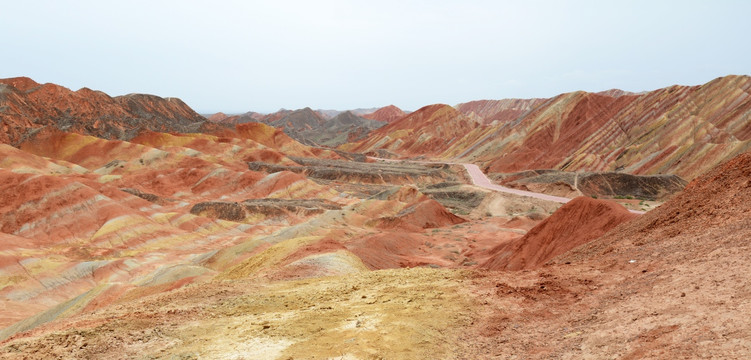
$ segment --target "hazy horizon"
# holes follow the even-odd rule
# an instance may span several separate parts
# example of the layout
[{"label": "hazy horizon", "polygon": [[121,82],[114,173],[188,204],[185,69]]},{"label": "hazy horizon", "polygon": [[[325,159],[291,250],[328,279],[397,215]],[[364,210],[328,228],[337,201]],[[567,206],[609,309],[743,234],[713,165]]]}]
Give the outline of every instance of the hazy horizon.
[{"label": "hazy horizon", "polygon": [[154,2],[39,1],[35,2],[9,2],[3,5],[4,17],[0,31],[10,35],[0,39],[5,54],[0,61],[0,78],[27,76],[41,83],[52,82],[76,90],[84,86],[116,96],[131,93],[147,93],[165,97],[178,97],[201,114],[260,112],[305,108],[346,110],[394,105],[409,111],[434,103],[454,104],[481,99],[544,98],[579,90],[598,92],[615,88],[636,93],[676,85],[699,85],[725,75],[751,75],[750,51],[746,45],[751,25],[746,19],[751,3],[740,1],[666,1],[658,3],[640,1],[618,4],[591,1],[535,2],[473,1],[458,3],[447,1],[386,1],[374,3],[280,1]]}]

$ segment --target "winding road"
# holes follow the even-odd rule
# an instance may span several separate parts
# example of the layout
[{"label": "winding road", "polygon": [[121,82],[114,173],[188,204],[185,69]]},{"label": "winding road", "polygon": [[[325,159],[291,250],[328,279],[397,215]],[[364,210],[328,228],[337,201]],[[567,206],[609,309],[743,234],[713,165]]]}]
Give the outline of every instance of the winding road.
[{"label": "winding road", "polygon": [[465,163],[463,165],[470,176],[474,185],[488,189],[513,194],[561,203],[566,203],[572,199],[561,197],[528,191],[520,190],[506,187],[494,184],[491,181],[481,170],[477,165]]},{"label": "winding road", "polygon": [[[510,188],[494,184],[492,182],[482,171],[477,165],[468,163],[439,162],[423,161],[413,161],[405,160],[410,162],[423,163],[449,164],[454,165],[462,165],[467,171],[472,181],[473,185],[491,190],[503,192],[522,196],[526,196],[538,199],[562,203],[567,203],[572,199],[556,196],[528,191]],[[382,159],[383,158],[368,157],[372,159],[390,162],[406,161],[404,160]],[[629,210],[629,212],[641,215],[645,213],[644,211],[633,210]]]}]

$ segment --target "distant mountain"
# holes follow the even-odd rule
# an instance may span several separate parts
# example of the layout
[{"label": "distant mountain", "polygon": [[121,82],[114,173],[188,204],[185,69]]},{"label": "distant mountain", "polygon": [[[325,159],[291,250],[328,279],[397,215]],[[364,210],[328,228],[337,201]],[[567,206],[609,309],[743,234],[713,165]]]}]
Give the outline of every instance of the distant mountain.
[{"label": "distant mountain", "polygon": [[322,128],[326,120],[322,115],[314,111],[308,107],[302,109],[296,110],[277,120],[268,121],[267,123],[273,126],[282,128],[290,135],[309,130]]},{"label": "distant mountain", "polygon": [[349,141],[359,140],[373,130],[385,125],[385,123],[360,117],[349,111],[343,112],[332,118],[327,120],[319,113],[309,108],[305,108],[292,112],[280,119],[269,122],[268,124],[283,129],[286,134],[304,144],[311,145],[337,146]]},{"label": "distant mountain", "polygon": [[220,123],[230,118],[232,116],[229,116],[222,112],[217,113],[206,116],[207,120],[214,122]]},{"label": "distant mountain", "polygon": [[357,143],[343,145],[342,149],[355,152],[368,152],[383,149],[410,156],[423,155],[438,155],[460,140],[467,133],[477,127],[477,123],[451,106],[443,104],[437,104],[424,107],[371,133],[368,137]]},{"label": "distant mountain", "polygon": [[[347,142],[359,140],[366,136],[369,132],[386,124],[385,122],[364,118],[357,115],[353,111],[323,110],[315,110],[308,107],[297,110],[287,110],[283,109],[277,112],[269,114],[262,114],[253,112],[232,116],[228,116],[222,113],[218,113],[210,116],[210,120],[219,123],[236,125],[257,122],[283,129],[286,134],[303,144],[317,146],[337,146]],[[372,109],[359,109],[365,111]]]},{"label": "distant mountain", "polygon": [[0,124],[4,130],[0,136],[0,142],[16,145],[43,127],[52,126],[64,131],[115,139],[129,139],[135,136],[143,129],[165,132],[196,132],[203,127],[206,120],[178,98],[163,98],[152,95],[139,94],[111,97],[104,93],[86,88],[75,91],[53,84],[40,84],[26,77],[18,78],[0,79]]},{"label": "distant mountain", "polygon": [[372,113],[380,109],[378,108],[356,108],[358,109],[354,109],[348,110],[351,112],[356,115],[361,116]]},{"label": "distant mountain", "polygon": [[283,109],[274,113],[268,114],[264,114],[250,111],[239,115],[227,115],[221,112],[208,116],[208,120],[214,122],[218,123],[234,125],[252,122],[259,122],[268,124],[285,116],[291,113],[292,111]]},{"label": "distant mountain", "polygon": [[321,115],[326,119],[330,119],[342,113],[342,111],[340,110],[332,110],[320,109],[314,110]]},{"label": "distant mountain", "polygon": [[362,115],[364,118],[376,120],[391,123],[402,118],[407,114],[399,108],[393,105],[389,105],[384,107],[380,108],[373,112]]},{"label": "distant mountain", "polygon": [[548,99],[505,99],[501,100],[478,100],[459,104],[455,106],[461,113],[477,120],[483,124],[489,124],[495,121],[505,122],[513,120],[527,113],[541,104]]},{"label": "distant mountain", "polygon": [[350,111],[346,111],[329,120],[324,123],[322,131],[318,130],[312,130],[301,133],[301,137],[309,139],[320,145],[333,146],[337,146],[347,142],[356,141],[362,139],[372,131],[386,125],[385,122],[374,120],[364,118],[356,115]]}]

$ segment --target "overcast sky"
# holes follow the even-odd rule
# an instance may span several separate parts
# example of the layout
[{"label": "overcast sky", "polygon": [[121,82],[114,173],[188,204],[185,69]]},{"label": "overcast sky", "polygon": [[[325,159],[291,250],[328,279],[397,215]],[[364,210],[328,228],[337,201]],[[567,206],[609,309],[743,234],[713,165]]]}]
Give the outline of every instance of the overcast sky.
[{"label": "overcast sky", "polygon": [[614,88],[640,92],[676,84],[697,85],[727,74],[751,74],[751,1],[387,1],[38,1],[0,0],[0,77],[28,76],[39,82],[53,82],[75,90],[86,86],[115,96],[136,92],[179,97],[200,113],[261,111],[302,108],[347,109],[394,104],[409,111],[431,103],[453,104],[480,99],[546,97],[577,90],[598,91]]}]

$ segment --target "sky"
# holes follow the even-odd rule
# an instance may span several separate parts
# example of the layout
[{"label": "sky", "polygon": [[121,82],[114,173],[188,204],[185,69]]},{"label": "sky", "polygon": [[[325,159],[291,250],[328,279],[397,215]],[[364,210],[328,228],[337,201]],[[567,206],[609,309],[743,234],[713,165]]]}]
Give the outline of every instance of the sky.
[{"label": "sky", "polygon": [[403,0],[357,1],[158,1],[36,1],[0,0],[0,78],[27,76],[41,83],[51,82],[76,90],[85,86],[114,95],[146,93],[167,97],[179,97],[199,113],[273,112],[281,108],[347,109],[376,107],[393,104],[409,111],[434,103],[454,104],[482,99],[549,97],[576,90],[599,91],[615,88],[637,92],[675,85],[698,85],[728,74],[751,75],[751,1],[422,1]]}]

